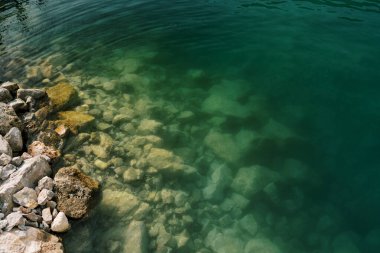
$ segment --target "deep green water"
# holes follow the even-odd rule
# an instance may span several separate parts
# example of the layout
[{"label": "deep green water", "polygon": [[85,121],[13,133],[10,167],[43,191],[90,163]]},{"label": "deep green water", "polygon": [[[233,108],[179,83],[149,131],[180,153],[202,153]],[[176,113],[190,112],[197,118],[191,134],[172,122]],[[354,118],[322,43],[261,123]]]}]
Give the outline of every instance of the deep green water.
[{"label": "deep green water", "polygon": [[[180,178],[181,184],[172,187],[190,193],[195,189],[204,187],[210,164],[202,165],[201,160],[214,152],[202,146],[210,128],[236,137],[242,130],[265,135],[265,125],[272,119],[294,132],[295,138],[284,138],[285,130],[276,128],[261,141],[250,141],[237,161],[229,162],[218,156],[218,161],[227,162],[234,176],[240,167],[259,164],[281,173],[287,159],[292,158],[303,162],[308,168],[307,180],[300,182],[285,180],[277,185],[279,198],[283,200],[273,204],[265,194],[254,195],[243,213],[254,214],[256,221],[267,229],[262,234],[278,244],[283,252],[342,252],[331,248],[335,238],[342,233],[358,249],[344,252],[376,252],[380,246],[380,162],[380,70],[380,2],[373,0],[351,1],[228,1],[96,1],[83,0],[79,1],[0,1],[0,80],[9,80],[8,71],[23,70],[25,66],[7,67],[9,60],[22,56],[31,62],[57,54],[64,73],[70,76],[82,76],[82,81],[78,86],[91,113],[97,110],[118,110],[124,106],[123,94],[130,94],[133,100],[146,96],[152,101],[164,101],[161,105],[171,105],[179,111],[193,111],[194,119],[182,125],[158,105],[147,117],[162,122],[164,129],[171,129],[175,124],[179,132],[191,133],[183,137],[165,130],[161,133],[166,148],[180,155],[184,148],[197,151],[187,163],[200,171],[201,179]],[[116,230],[124,226],[118,220],[112,221],[99,206],[88,219],[73,228],[64,239],[69,252],[112,252],[106,242],[111,237],[110,226]],[[226,102],[226,109],[206,111],[203,104],[211,94],[221,95],[223,101],[234,101],[235,107]],[[138,66],[132,72],[144,78],[138,86],[129,86],[124,67],[129,58]],[[116,86],[110,90],[102,90],[102,84],[87,87],[84,83],[95,77],[102,77],[103,82],[116,79]],[[193,212],[194,223],[188,228],[189,234],[201,234],[204,221]],[[77,233],[84,226],[91,230],[80,239],[89,242],[84,250],[78,251]],[[327,215],[334,225],[318,231],[317,221]],[[120,142],[124,138],[116,125],[105,131]],[[95,172],[105,182],[114,180],[115,172]],[[192,209],[201,210],[207,203],[195,202]],[[209,213],[210,220],[228,216],[228,212],[222,215]],[[222,124],[213,124],[213,117],[222,117]],[[223,198],[227,198],[232,190],[226,186]],[[293,201],[292,208],[286,206],[287,200]],[[122,156],[114,152],[128,163],[128,155]],[[260,213],[269,213],[270,217],[260,217]],[[189,248],[179,252],[194,252]],[[21,81],[24,77],[10,76]],[[231,214],[232,224],[237,217]],[[115,241],[123,241],[117,235]],[[64,68],[71,63],[73,68]]]}]

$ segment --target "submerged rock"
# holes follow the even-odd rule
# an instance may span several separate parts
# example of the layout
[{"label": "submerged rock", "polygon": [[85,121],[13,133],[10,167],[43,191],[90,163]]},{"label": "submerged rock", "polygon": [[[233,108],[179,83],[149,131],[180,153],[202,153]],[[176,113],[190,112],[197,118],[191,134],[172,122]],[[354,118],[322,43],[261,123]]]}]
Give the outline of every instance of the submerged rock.
[{"label": "submerged rock", "polygon": [[143,221],[132,221],[128,226],[125,239],[126,239],[124,246],[124,253],[147,253],[147,249],[148,241],[147,233],[145,225]]},{"label": "submerged rock", "polygon": [[54,86],[49,88],[46,90],[47,94],[50,99],[52,107],[56,110],[60,110],[66,108],[75,104],[78,100],[78,95],[76,90],[73,85],[70,84],[65,82],[61,82]]},{"label": "submerged rock", "polygon": [[0,200],[3,204],[2,209],[3,212],[8,213],[12,210],[13,205],[12,198],[13,194],[18,191],[25,187],[34,187],[37,182],[42,178],[47,175],[51,174],[51,169],[48,163],[45,159],[40,156],[38,156],[25,160],[21,167],[15,172],[5,181],[0,185]]},{"label": "submerged rock", "polygon": [[63,124],[68,127],[69,127],[69,129],[75,133],[77,133],[78,129],[84,127],[90,123],[94,120],[94,117],[88,114],[82,112],[72,111],[66,111],[62,112],[58,113],[59,120],[56,121],[57,124]]},{"label": "submerged rock", "polygon": [[124,216],[129,214],[137,209],[140,203],[138,198],[132,194],[128,192],[124,191],[119,191],[107,189],[105,189],[102,194],[101,206],[108,208],[110,208],[114,210],[118,216]]},{"label": "submerged rock", "polygon": [[59,238],[53,235],[47,233],[39,229],[31,227],[26,227],[25,231],[18,230],[14,230],[9,232],[5,232],[0,235],[0,252],[13,253],[29,253],[33,252],[44,253],[63,253],[63,246]]},{"label": "submerged rock", "polygon": [[270,183],[275,181],[279,179],[279,175],[275,172],[268,169],[262,166],[256,165],[255,166],[247,167],[240,168],[231,185],[231,188],[238,193],[239,193],[246,197],[249,197],[258,192],[264,189],[264,187]]},{"label": "submerged rock", "polygon": [[244,249],[244,253],[254,253],[258,252],[267,253],[279,253],[283,252],[277,247],[279,246],[276,245],[268,239],[264,238],[258,238],[256,239],[251,239],[246,245]]},{"label": "submerged rock", "polygon": [[57,206],[58,210],[64,212],[68,216],[72,218],[81,218],[86,215],[89,210],[90,202],[93,196],[95,191],[99,188],[99,183],[90,177],[86,175],[77,168],[75,167],[66,167],[60,169],[57,173],[54,178],[57,200]]}]

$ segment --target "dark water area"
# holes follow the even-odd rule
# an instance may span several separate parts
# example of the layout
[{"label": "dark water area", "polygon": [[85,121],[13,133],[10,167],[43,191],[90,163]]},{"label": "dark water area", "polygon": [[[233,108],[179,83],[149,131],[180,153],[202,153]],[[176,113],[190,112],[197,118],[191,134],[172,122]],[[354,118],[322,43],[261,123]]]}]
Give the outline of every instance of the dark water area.
[{"label": "dark water area", "polygon": [[[76,72],[88,79],[96,75],[111,79],[124,80],[125,70],[117,67],[125,51],[134,59],[143,58],[136,73],[150,79],[149,85],[142,87],[138,94],[165,101],[180,109],[194,111],[196,119],[192,126],[203,125],[212,117],[223,117],[222,123],[210,128],[237,137],[242,130],[267,133],[265,126],[272,118],[281,124],[268,131],[274,136],[270,141],[254,142],[236,162],[228,163],[234,176],[239,168],[256,164],[264,165],[275,171],[282,167],[288,158],[296,159],[307,165],[310,171],[308,182],[296,183],[303,196],[303,206],[293,212],[282,210],[282,205],[269,204],[266,195],[258,196],[243,212],[256,214],[255,208],[261,209],[258,201],[263,201],[263,210],[272,209],[275,222],[286,216],[289,220],[285,228],[275,228],[269,233],[275,238],[287,233],[299,236],[292,226],[304,222],[303,236],[319,234],[309,222],[327,214],[339,221],[339,229],[319,242],[301,246],[285,236],[279,241],[289,241],[290,247],[281,242],[282,252],[345,252],[327,245],[341,231],[354,245],[347,252],[377,252],[380,239],[375,237],[380,234],[380,101],[380,2],[374,0],[304,1],[124,1],[120,0],[112,1],[0,1],[0,81],[7,81],[9,68],[6,64],[15,57],[22,57],[32,61],[60,53],[63,65],[73,63]],[[204,108],[210,94],[216,94],[225,101],[226,110]],[[121,94],[130,93],[131,89],[121,84],[108,91],[108,97],[116,99]],[[279,185],[280,197],[292,196],[292,180]],[[88,220],[93,230],[104,225],[99,213]],[[164,115],[151,113],[151,118],[161,121],[169,128],[171,121]],[[288,130],[298,135],[295,142],[282,139]],[[206,134],[193,135],[195,148],[206,138]],[[168,141],[167,148],[174,150],[187,145]],[[101,233],[91,238],[94,251]],[[302,217],[306,213],[310,215],[308,219],[291,220],[296,216]],[[93,103],[90,108],[103,110],[101,104]],[[83,89],[83,93],[96,94],[95,89]],[[208,246],[209,252],[216,252],[212,246]],[[231,189],[227,187],[225,191],[226,197]],[[180,252],[197,252],[186,249]],[[190,81],[190,74],[196,77]],[[20,71],[26,66],[19,65]]]}]

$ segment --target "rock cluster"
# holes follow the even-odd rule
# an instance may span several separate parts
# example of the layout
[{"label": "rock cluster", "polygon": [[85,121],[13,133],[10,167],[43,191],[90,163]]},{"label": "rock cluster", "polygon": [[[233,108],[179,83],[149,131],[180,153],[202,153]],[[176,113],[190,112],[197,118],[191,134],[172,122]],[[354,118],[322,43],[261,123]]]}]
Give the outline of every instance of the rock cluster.
[{"label": "rock cluster", "polygon": [[[63,108],[63,104],[70,103],[63,97],[54,100],[42,89],[21,89],[17,83],[7,82],[0,85],[0,212],[0,233],[0,243],[0,252],[63,252],[63,248],[59,239],[48,232],[61,233],[68,231],[71,227],[67,217],[80,218],[88,213],[90,200],[93,196],[93,192],[99,188],[98,182],[87,176],[78,169],[61,168],[53,179],[51,164],[60,158],[64,135],[46,128],[58,124],[54,121],[48,121],[46,116],[54,110]],[[62,103],[56,107],[57,102]]]}]

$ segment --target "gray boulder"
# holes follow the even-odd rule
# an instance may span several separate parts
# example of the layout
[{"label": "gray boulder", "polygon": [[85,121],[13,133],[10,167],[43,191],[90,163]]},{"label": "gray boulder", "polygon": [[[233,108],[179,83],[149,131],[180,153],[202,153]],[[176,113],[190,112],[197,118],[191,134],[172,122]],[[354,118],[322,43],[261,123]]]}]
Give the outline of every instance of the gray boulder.
[{"label": "gray boulder", "polygon": [[16,83],[11,82],[7,81],[9,82],[5,82],[0,85],[1,88],[3,88],[7,89],[10,93],[15,94],[19,88],[18,84]]},{"label": "gray boulder", "polygon": [[4,137],[8,142],[13,152],[18,152],[22,151],[23,145],[22,133],[21,132],[17,127],[12,127],[9,131]]},{"label": "gray boulder", "polygon": [[0,234],[0,252],[15,253],[28,253],[32,252],[45,253],[63,253],[63,246],[59,238],[53,235],[47,233],[39,229],[31,227],[26,227],[25,231],[18,230],[14,230]]},{"label": "gray boulder", "polygon": [[7,155],[8,156],[12,157],[12,149],[11,147],[5,138],[0,135],[0,155],[3,154]]},{"label": "gray boulder", "polygon": [[10,92],[7,89],[0,87],[0,102],[4,102],[6,103],[12,100],[12,96]]},{"label": "gray boulder", "polygon": [[21,167],[15,172],[5,181],[0,185],[0,203],[2,203],[2,211],[7,214],[11,211],[13,206],[12,199],[13,194],[25,187],[34,187],[40,179],[47,175],[51,174],[51,169],[48,163],[45,159],[40,156],[37,156],[32,158],[25,160]]},{"label": "gray boulder", "polygon": [[4,103],[0,102],[0,123],[1,121],[0,128],[0,133],[1,135],[5,135],[12,127],[17,127],[22,130],[22,123],[21,121],[16,114],[13,108]]},{"label": "gray boulder", "polygon": [[36,100],[44,98],[47,95],[45,91],[40,89],[20,89],[18,90],[17,91],[17,98],[19,98],[25,101],[26,101],[27,97],[31,97]]},{"label": "gray boulder", "polygon": [[12,107],[13,108],[15,112],[24,111],[27,109],[27,105],[26,102],[21,99],[18,99],[18,98],[8,103],[8,105]]},{"label": "gray boulder", "polygon": [[0,166],[5,166],[9,164],[12,160],[12,157],[7,154],[3,153],[0,156]]},{"label": "gray boulder", "polygon": [[132,221],[129,225],[126,232],[126,241],[124,247],[124,252],[127,253],[146,253],[147,251],[148,240],[147,233],[145,225],[143,221]]},{"label": "gray boulder", "polygon": [[27,187],[24,187],[23,189],[17,192],[13,195],[13,201],[21,206],[22,206],[33,209],[37,207],[38,206],[37,199],[37,194],[35,190],[31,188]]}]

